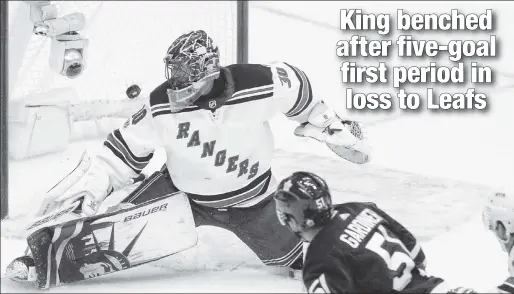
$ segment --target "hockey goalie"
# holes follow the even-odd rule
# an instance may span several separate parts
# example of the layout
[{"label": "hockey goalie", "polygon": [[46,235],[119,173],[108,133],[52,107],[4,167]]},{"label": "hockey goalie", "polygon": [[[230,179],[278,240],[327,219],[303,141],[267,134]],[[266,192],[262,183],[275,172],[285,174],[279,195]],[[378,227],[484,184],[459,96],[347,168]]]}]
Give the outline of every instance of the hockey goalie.
[{"label": "hockey goalie", "polygon": [[[302,269],[302,240],[280,224],[275,213],[275,204],[272,198],[276,183],[271,167],[274,145],[269,120],[278,112],[299,123],[294,132],[297,136],[313,138],[321,142],[342,158],[357,164],[369,162],[369,147],[359,123],[342,119],[321,100],[316,100],[308,78],[302,70],[290,64],[280,62],[269,65],[253,64],[236,64],[220,67],[218,48],[206,32],[199,30],[180,35],[169,47],[164,59],[166,80],[151,92],[149,103],[133,115],[125,124],[108,135],[100,152],[93,157],[85,156],[77,168],[55,186],[47,195],[39,217],[26,229],[29,254],[15,260],[9,268],[11,278],[20,281],[35,281],[41,289],[90,278],[146,263],[192,247],[196,244],[195,227],[207,225],[219,227],[231,231],[252,250],[265,265],[293,270]],[[115,208],[103,213],[98,212],[99,205],[113,192],[121,189],[141,174],[159,148],[166,152],[166,162],[162,169],[148,177]]]}]

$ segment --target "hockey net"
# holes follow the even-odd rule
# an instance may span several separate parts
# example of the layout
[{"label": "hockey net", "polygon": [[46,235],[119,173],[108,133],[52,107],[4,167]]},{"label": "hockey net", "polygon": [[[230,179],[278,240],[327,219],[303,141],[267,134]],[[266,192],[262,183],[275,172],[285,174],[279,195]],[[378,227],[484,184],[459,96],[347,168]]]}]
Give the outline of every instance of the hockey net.
[{"label": "hockey net", "polygon": [[[89,39],[85,70],[81,76],[75,79],[68,79],[52,71],[49,66],[50,38],[32,35],[26,47],[14,48],[16,54],[23,54],[23,60],[16,75],[16,82],[10,90],[10,103],[28,97],[44,100],[52,96],[56,89],[73,89],[76,94],[70,104],[70,118],[72,122],[96,121],[114,118],[126,119],[142,102],[155,87],[164,81],[164,67],[162,59],[171,42],[182,33],[192,30],[201,29],[207,31],[213,38],[220,48],[222,65],[237,62],[237,1],[52,1],[59,9],[59,16],[76,12],[84,13],[86,20],[86,27],[78,33]],[[22,20],[29,21],[28,15],[19,15],[20,5],[27,5],[19,1],[9,1],[10,34],[17,34],[14,22]],[[139,98],[131,100],[126,97],[126,88],[134,84],[138,85],[142,90]],[[74,133],[72,139],[79,139],[88,134]]]}]

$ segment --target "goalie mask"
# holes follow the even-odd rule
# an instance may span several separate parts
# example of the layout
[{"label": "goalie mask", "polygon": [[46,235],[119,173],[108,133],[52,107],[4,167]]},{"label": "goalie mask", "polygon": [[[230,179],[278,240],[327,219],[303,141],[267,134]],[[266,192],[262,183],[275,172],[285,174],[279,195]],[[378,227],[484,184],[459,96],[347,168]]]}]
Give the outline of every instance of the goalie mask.
[{"label": "goalie mask", "polygon": [[333,208],[329,189],[324,180],[318,176],[314,174],[306,172],[296,172],[280,182],[274,196],[277,216],[281,224],[287,227],[298,236],[303,232],[312,228],[321,226],[332,216]]},{"label": "goalie mask", "polygon": [[202,29],[184,34],[175,40],[169,48],[164,59],[165,67],[165,75],[171,87],[167,90],[172,112],[177,112],[191,105],[201,96],[205,94],[206,89],[210,82],[218,78],[220,74],[219,55],[218,47],[214,43],[212,39]]},{"label": "goalie mask", "polygon": [[487,204],[483,211],[483,221],[486,229],[493,232],[500,243],[504,251],[507,252],[511,251],[514,245],[514,198],[509,194],[498,192],[500,193],[495,193],[489,197]]}]

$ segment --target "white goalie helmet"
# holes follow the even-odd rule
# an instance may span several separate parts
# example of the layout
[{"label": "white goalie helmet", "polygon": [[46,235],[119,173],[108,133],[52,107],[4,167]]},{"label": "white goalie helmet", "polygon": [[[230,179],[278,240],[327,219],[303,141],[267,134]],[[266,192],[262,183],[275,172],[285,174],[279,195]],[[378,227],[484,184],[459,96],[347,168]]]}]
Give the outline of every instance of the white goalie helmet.
[{"label": "white goalie helmet", "polygon": [[489,196],[487,203],[483,211],[483,221],[486,229],[493,232],[500,243],[504,251],[509,252],[511,251],[514,245],[514,194],[510,191],[508,192],[496,192]]}]

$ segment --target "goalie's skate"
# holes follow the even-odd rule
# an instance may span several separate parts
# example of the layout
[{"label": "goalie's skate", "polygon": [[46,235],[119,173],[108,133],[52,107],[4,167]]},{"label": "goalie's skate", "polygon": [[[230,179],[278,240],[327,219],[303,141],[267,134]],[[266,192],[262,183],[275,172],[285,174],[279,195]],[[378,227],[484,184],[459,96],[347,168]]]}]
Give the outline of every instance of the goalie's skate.
[{"label": "goalie's skate", "polygon": [[32,257],[28,256],[23,256],[15,259],[10,263],[6,269],[5,277],[16,282],[33,283],[36,281],[36,270],[34,261]]}]

